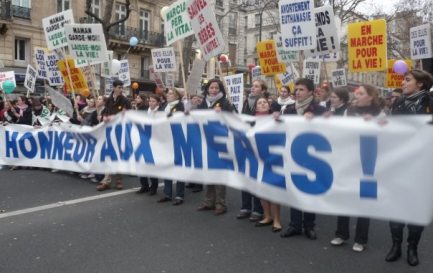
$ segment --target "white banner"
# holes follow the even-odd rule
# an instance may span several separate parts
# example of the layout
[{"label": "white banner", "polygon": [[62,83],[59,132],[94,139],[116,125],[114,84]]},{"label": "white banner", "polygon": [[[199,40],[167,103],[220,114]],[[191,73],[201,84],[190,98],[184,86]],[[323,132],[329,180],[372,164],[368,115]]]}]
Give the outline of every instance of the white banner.
[{"label": "white banner", "polygon": [[26,70],[26,74],[24,82],[24,86],[29,92],[34,93],[35,89],[35,88],[37,73],[36,69],[34,68],[30,65],[28,65]]},{"label": "white banner", "polygon": [[413,60],[430,58],[433,56],[432,53],[431,24],[429,23],[423,25],[411,28],[410,29],[410,38],[411,58]]},{"label": "white banner", "polygon": [[118,78],[123,82],[123,86],[126,87],[131,85],[130,71],[129,66],[128,60],[125,59],[120,61],[121,65],[121,67],[118,73]]},{"label": "white banner", "polygon": [[334,14],[332,6],[327,5],[314,9],[316,21],[316,32],[317,44],[316,48],[309,50],[305,50],[305,56],[311,56],[322,55],[327,54],[333,52],[339,52],[340,48],[340,43]]},{"label": "white banner", "polygon": [[[46,126],[40,129],[19,125],[0,126],[0,164],[62,169],[76,172],[121,173],[139,176],[149,176],[208,184],[222,184],[251,192],[267,200],[317,213],[362,216],[427,225],[433,219],[433,184],[430,180],[433,176],[433,154],[428,147],[433,147],[431,116],[414,116],[391,118],[384,127],[373,120],[367,121],[361,118],[346,117],[316,118],[309,121],[297,116],[281,116],[282,122],[275,122],[271,116],[257,118],[210,111],[192,111],[189,116],[179,112],[168,118],[163,113],[150,117],[134,111],[128,111],[115,117],[113,121],[92,128],[67,125]],[[243,119],[255,120],[255,126]],[[412,164],[408,164],[408,160],[417,160]]]},{"label": "white banner", "polygon": [[347,86],[347,82],[345,69],[344,68],[342,69],[331,70],[332,78],[332,85],[335,89],[335,87]]},{"label": "white banner", "polygon": [[229,97],[232,104],[237,110],[238,114],[242,112],[244,97],[243,99],[244,89],[244,82],[243,80],[244,74],[237,74],[233,75],[224,77],[228,89],[227,92],[227,96]]},{"label": "white banner", "polygon": [[51,50],[67,46],[67,40],[64,29],[64,24],[74,24],[74,19],[72,9],[67,10],[48,17],[42,19],[43,28],[45,33],[46,40],[48,48]]},{"label": "white banner", "polygon": [[308,60],[304,60],[303,67],[303,77],[306,78],[310,79],[314,81],[314,84],[319,84],[320,82],[320,77],[321,63],[320,61]]},{"label": "white banner", "polygon": [[314,12],[314,5],[313,0],[281,0],[279,3],[279,10],[281,30],[282,34],[283,46],[292,50],[299,50],[312,49],[316,47],[316,30]]},{"label": "white banner", "polygon": [[213,57],[219,54],[224,52],[225,46],[225,41],[216,20],[215,13],[212,8],[209,0],[190,0],[187,8],[190,21],[195,34],[196,39],[200,46],[203,54],[203,60],[208,61]]},{"label": "white banner", "polygon": [[151,52],[154,70],[158,72],[170,72],[175,71],[177,70],[176,65],[176,58],[175,53],[173,47],[169,47],[167,48],[163,48],[151,49]]},{"label": "white banner", "polygon": [[170,45],[176,41],[194,34],[191,24],[190,20],[188,17],[187,8],[189,4],[190,0],[179,0],[174,3],[170,5],[167,11],[164,15],[164,20],[165,22],[164,27],[164,31],[167,45]]}]

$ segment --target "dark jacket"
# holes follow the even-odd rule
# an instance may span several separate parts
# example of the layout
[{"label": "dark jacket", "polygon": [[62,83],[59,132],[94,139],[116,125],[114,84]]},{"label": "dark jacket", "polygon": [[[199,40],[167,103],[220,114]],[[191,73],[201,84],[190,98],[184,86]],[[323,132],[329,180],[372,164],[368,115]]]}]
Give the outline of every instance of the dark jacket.
[{"label": "dark jacket", "polygon": [[[326,111],[325,107],[321,106],[313,100],[310,104],[305,110],[304,113],[310,112],[316,116],[320,116],[321,115]],[[296,104],[292,104],[287,106],[283,113],[285,115],[297,115],[296,106]]]},{"label": "dark jacket", "polygon": [[116,100],[114,99],[113,94],[111,94],[107,101],[103,112],[102,115],[105,116],[115,115],[119,113],[125,109],[127,110],[131,109],[131,105],[129,99],[126,98],[126,97],[121,94],[117,96]]},{"label": "dark jacket", "polygon": [[234,112],[235,110],[231,103],[224,97],[222,97],[211,105],[209,106],[208,107],[206,99],[205,97],[200,105],[198,105],[197,109],[213,109],[217,107],[220,107],[222,111],[229,112]]},{"label": "dark jacket", "polygon": [[413,114],[432,114],[431,104],[432,106],[432,99],[427,91],[423,90],[423,91],[418,92],[409,96],[403,96],[398,99],[395,103],[392,109],[392,115]]},{"label": "dark jacket", "polygon": [[348,103],[345,104],[340,107],[335,109],[333,113],[334,115],[339,116],[344,116],[345,113],[348,107]]},{"label": "dark jacket", "polygon": [[[23,115],[18,118],[17,119],[15,123],[17,124],[32,125],[32,109],[30,105],[25,111],[24,109]],[[16,112],[18,113],[20,112],[19,108],[15,108]]]},{"label": "dark jacket", "polygon": [[[180,99],[179,103],[178,103],[173,107],[171,109],[169,114],[172,114],[176,112],[183,112],[184,110],[184,105],[182,101]],[[167,105],[162,109],[164,110]]]}]

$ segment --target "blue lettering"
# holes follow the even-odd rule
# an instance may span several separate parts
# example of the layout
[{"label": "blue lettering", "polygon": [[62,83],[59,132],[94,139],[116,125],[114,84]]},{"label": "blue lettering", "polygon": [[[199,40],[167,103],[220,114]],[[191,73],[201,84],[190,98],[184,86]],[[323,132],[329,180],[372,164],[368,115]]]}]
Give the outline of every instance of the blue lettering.
[{"label": "blue lettering", "polygon": [[54,147],[52,157],[52,159],[56,159],[58,157],[59,160],[63,160],[63,140],[65,136],[65,131],[59,132],[56,131],[54,135]]},{"label": "blue lettering", "polygon": [[236,130],[231,128],[234,138],[234,147],[235,155],[237,160],[239,172],[241,172],[245,174],[246,170],[246,164],[248,159],[249,165],[249,176],[253,178],[257,179],[258,165],[258,161],[254,153],[251,143],[244,132]]},{"label": "blue lettering", "polygon": [[85,157],[84,162],[91,162],[93,161],[93,157],[95,153],[95,151],[97,140],[96,138],[89,134],[84,134],[83,136],[87,141],[87,148]]},{"label": "blue lettering", "polygon": [[220,157],[220,153],[228,153],[227,145],[227,141],[222,141],[222,143],[218,143],[215,139],[217,137],[228,137],[228,128],[224,125],[219,122],[209,122],[208,124],[203,126],[207,144],[208,165],[209,169],[225,169],[234,170],[234,166],[233,161],[229,159],[225,159]]},{"label": "blue lettering", "polygon": [[138,130],[140,139],[140,143],[135,152],[135,159],[138,163],[142,155],[145,161],[145,162],[150,164],[154,164],[154,160],[150,144],[150,141],[152,133],[152,126],[148,125],[142,126],[139,125],[141,124],[135,124]]},{"label": "blue lettering", "polygon": [[76,142],[72,158],[74,162],[79,162],[83,157],[86,151],[86,140],[84,136],[80,134],[76,134],[75,136]]},{"label": "blue lettering", "polygon": [[198,124],[187,124],[187,137],[185,137],[181,124],[171,124],[171,128],[173,140],[174,160],[174,164],[177,166],[182,166],[191,167],[192,163],[192,156],[194,160],[194,168],[203,168],[202,151],[202,145],[200,128]]},{"label": "blue lettering", "polygon": [[41,153],[41,159],[45,159],[47,156],[47,159],[51,159],[51,156],[53,144],[53,131],[48,131],[46,135],[43,131],[39,131],[38,133],[38,137],[40,145]]},{"label": "blue lettering", "polygon": [[118,145],[120,155],[120,159],[123,160],[128,161],[131,156],[133,152],[133,149],[131,137],[131,132],[132,124],[130,123],[126,123],[125,126],[125,147],[126,148],[122,149],[122,141],[123,125],[121,124],[116,125],[115,130],[115,134],[117,142],[117,147]]},{"label": "blue lettering", "polygon": [[[21,151],[23,155],[24,156],[31,159],[35,157],[37,153],[37,145],[36,141],[31,132],[26,132],[19,140],[19,146]],[[26,141],[27,140],[28,141],[30,145],[29,150],[27,150]]]},{"label": "blue lettering", "polygon": [[333,172],[331,166],[326,162],[318,158],[308,154],[308,149],[311,145],[316,151],[325,152],[332,152],[331,146],[328,140],[324,137],[315,133],[304,133],[296,137],[292,143],[291,148],[291,154],[294,161],[299,165],[315,173],[315,180],[310,180],[306,174],[300,173],[292,173],[291,178],[295,186],[301,191],[310,194],[317,195],[322,194],[329,190],[333,182]]},{"label": "blue lettering", "polygon": [[6,137],[5,135],[6,141],[6,157],[11,157],[10,150],[12,150],[13,156],[14,158],[18,158],[18,151],[17,142],[18,132],[13,132],[11,137],[10,138],[10,133],[7,129],[6,132]]},{"label": "blue lettering", "polygon": [[101,162],[105,162],[105,158],[108,156],[110,157],[111,161],[118,161],[117,156],[112,143],[110,133],[111,135],[112,127],[107,127],[106,130],[106,139],[102,147],[101,151],[100,160]]},{"label": "blue lettering", "polygon": [[286,135],[282,133],[261,133],[255,135],[259,156],[263,160],[264,164],[263,174],[262,181],[268,184],[281,188],[286,188],[285,176],[277,173],[272,170],[274,166],[283,168],[284,164],[283,156],[280,154],[273,153],[270,151],[270,147],[275,146],[284,147],[286,140]]}]

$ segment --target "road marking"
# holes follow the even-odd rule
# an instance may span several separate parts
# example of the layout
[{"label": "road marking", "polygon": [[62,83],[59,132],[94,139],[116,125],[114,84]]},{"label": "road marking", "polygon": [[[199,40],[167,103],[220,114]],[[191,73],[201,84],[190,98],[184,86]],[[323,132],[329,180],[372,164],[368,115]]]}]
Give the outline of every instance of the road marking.
[{"label": "road marking", "polygon": [[25,214],[51,209],[80,203],[111,197],[129,193],[133,192],[139,189],[139,187],[135,188],[108,193],[76,199],[65,201],[61,201],[54,203],[25,209],[14,211],[3,213],[0,214],[0,219]]}]

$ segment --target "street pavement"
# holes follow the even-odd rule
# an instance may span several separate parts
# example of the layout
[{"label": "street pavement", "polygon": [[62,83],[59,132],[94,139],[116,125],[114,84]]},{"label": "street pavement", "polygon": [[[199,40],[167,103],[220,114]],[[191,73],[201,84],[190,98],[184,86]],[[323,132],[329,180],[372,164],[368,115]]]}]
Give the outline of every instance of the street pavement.
[{"label": "street pavement", "polygon": [[[155,201],[162,196],[162,186],[158,190],[158,196],[137,195],[134,189],[139,186],[138,178],[128,176],[125,180],[125,191],[110,190],[100,193],[95,190],[95,184],[68,173],[53,173],[43,170],[0,170],[0,208],[7,211],[0,214],[0,273],[55,273],[62,272],[73,273],[102,272],[106,273],[149,272],[167,273],[218,272],[260,273],[267,272],[307,273],[324,272],[328,273],[389,272],[433,272],[432,225],[425,230],[419,249],[421,264],[417,267],[410,267],[405,260],[405,244],[403,258],[393,263],[385,263],[384,258],[391,244],[387,221],[374,220],[371,224],[368,248],[362,254],[351,251],[352,240],[340,247],[334,247],[329,244],[336,228],[336,216],[318,216],[316,229],[319,239],[313,242],[302,236],[282,239],[268,227],[256,227],[247,220],[239,220],[235,218],[240,206],[240,191],[228,189],[228,213],[217,217],[210,212],[196,212],[203,193],[192,194],[187,188],[185,202],[182,206],[173,206],[169,203],[160,204]],[[288,221],[288,209],[283,207],[282,214],[285,226]]]}]

